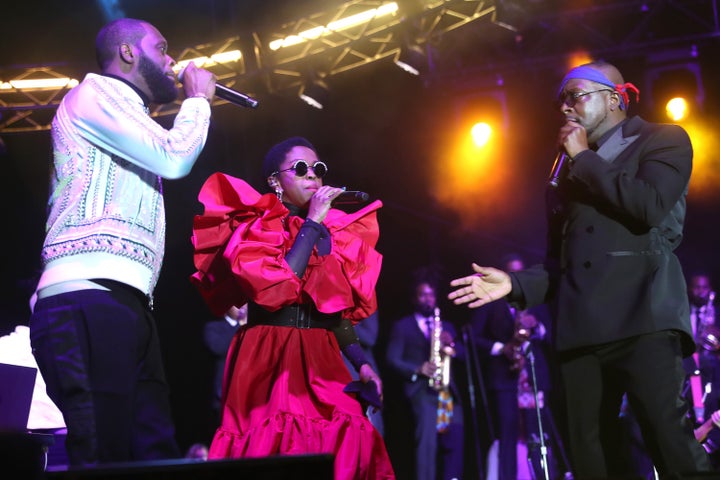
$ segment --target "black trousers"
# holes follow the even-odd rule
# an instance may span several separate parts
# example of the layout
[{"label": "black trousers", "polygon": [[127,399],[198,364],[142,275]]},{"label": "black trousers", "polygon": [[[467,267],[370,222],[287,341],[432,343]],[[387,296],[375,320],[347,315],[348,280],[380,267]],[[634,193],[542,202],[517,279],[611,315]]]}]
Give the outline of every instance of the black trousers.
[{"label": "black trousers", "polygon": [[687,404],[681,393],[685,374],[683,367],[679,335],[671,330],[635,337],[580,352],[566,352],[560,356],[561,368],[566,392],[571,461],[576,479],[632,475],[628,452],[621,450],[623,430],[619,416],[623,393],[627,392],[629,402],[636,416],[654,464],[660,475],[708,471],[709,465],[706,453],[694,437],[692,426],[687,416]]},{"label": "black trousers", "polygon": [[68,430],[66,446],[70,465],[89,465],[100,463],[175,458],[181,456],[175,441],[167,387],[155,323],[139,291],[121,284],[115,284],[112,291],[84,290],[56,295],[38,300],[30,321],[32,347],[40,370],[46,382],[48,394],[62,411]]},{"label": "black trousers", "polygon": [[509,389],[507,390],[491,390],[491,407],[494,414],[493,416],[494,430],[498,438],[498,480],[516,480],[517,476],[517,447],[519,432],[520,411],[518,407],[518,393],[517,389]]}]

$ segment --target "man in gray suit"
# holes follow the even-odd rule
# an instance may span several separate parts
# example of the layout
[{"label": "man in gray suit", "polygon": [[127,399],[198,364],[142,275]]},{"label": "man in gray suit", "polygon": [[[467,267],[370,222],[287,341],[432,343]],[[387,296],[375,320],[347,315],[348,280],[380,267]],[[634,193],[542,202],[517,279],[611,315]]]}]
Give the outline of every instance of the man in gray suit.
[{"label": "man in gray suit", "polygon": [[474,308],[507,295],[507,300],[523,309],[548,301],[555,312],[555,341],[565,386],[571,453],[576,478],[597,478],[632,474],[624,460],[626,452],[620,451],[618,411],[624,392],[637,416],[655,466],[661,475],[708,470],[706,454],[695,440],[680,395],[685,374],[681,359],[694,351],[685,283],[679,262],[673,251],[681,241],[687,189],[692,165],[692,147],[687,133],[679,126],[654,124],[637,117],[627,117],[628,90],[638,92],[613,65],[597,62],[574,68],[563,79],[557,96],[565,122],[559,130],[558,144],[567,156],[555,186],[548,187],[548,248],[545,263],[511,274],[473,264],[475,274],[454,280],[451,285],[458,288],[448,297]]}]

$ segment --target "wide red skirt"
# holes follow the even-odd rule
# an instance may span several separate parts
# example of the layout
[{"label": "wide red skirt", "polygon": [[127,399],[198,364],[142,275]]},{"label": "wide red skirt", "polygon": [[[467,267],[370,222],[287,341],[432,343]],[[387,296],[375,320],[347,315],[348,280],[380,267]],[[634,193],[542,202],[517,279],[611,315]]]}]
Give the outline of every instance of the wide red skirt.
[{"label": "wide red skirt", "polygon": [[319,328],[303,329],[258,325],[243,328],[234,339],[228,354],[225,378],[223,416],[210,448],[209,458],[259,457],[282,454],[335,454],[335,479],[389,479],[395,477],[382,437],[363,414],[360,404],[351,396],[342,391],[351,378],[342,360],[338,345],[332,332]]}]

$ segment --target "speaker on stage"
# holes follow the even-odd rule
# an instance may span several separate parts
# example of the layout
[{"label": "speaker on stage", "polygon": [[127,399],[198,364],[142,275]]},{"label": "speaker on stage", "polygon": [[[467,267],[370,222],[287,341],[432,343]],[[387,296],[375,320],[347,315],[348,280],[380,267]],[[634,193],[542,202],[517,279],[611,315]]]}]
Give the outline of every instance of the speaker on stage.
[{"label": "speaker on stage", "polygon": [[45,465],[45,447],[43,441],[39,438],[35,436],[23,433],[9,432],[4,432],[0,431],[0,477],[4,480],[41,480],[44,478],[43,473]]},{"label": "speaker on stage", "polygon": [[276,480],[295,479],[310,480],[334,480],[334,457],[330,455],[284,455],[271,457],[224,460],[170,460],[102,465],[90,468],[73,468],[65,470],[48,471],[44,477],[48,480],[192,480],[235,480],[241,479]]}]

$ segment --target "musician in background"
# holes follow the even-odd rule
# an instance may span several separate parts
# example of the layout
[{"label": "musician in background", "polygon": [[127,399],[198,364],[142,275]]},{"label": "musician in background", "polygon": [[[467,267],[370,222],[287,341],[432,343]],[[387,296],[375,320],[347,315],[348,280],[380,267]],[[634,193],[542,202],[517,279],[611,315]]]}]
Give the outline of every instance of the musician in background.
[{"label": "musician in background", "polygon": [[720,331],[715,324],[714,294],[712,287],[709,274],[702,272],[693,272],[688,277],[688,299],[690,307],[690,321],[695,341],[697,345],[697,350],[693,355],[683,359],[683,363],[687,376],[685,391],[686,396],[693,407],[691,411],[695,424],[700,424],[707,420],[711,412],[717,408],[715,405],[706,408],[705,403],[709,393],[718,394],[712,390],[719,389],[720,385],[713,381],[718,363],[718,356],[720,349]]},{"label": "musician in background", "polygon": [[[720,420],[720,371],[717,367],[720,350],[720,331],[715,325],[714,294],[709,274],[699,271],[687,275],[687,290],[690,309],[690,319],[693,335],[698,348],[694,354],[683,359],[683,365],[686,375],[683,391],[683,395],[691,407],[688,414],[694,426],[696,439],[702,444],[708,454],[714,469],[720,468],[720,430],[717,424]],[[629,432],[632,449],[632,459],[636,473],[644,478],[655,478],[652,469],[652,461],[640,434],[635,416],[625,400],[621,412],[621,416]]]},{"label": "musician in background", "polygon": [[[517,447],[521,423],[519,403],[519,384],[524,388],[522,398],[525,403],[532,401],[528,396],[531,387],[526,366],[526,356],[522,347],[526,342],[534,344],[539,395],[542,405],[549,386],[549,377],[540,342],[547,338],[548,312],[542,305],[523,312],[512,308],[505,299],[500,299],[472,311],[470,323],[480,358],[484,380],[487,387],[491,411],[494,422],[493,429],[498,441],[498,467],[497,476],[498,480],[517,480]],[[516,254],[511,254],[502,259],[502,269],[508,272],[524,269],[523,260]],[[534,424],[528,421],[526,427],[529,432],[537,432],[537,420]],[[488,465],[494,465],[493,459],[488,459]]]},{"label": "musician in background", "polygon": [[698,344],[702,342],[704,338],[703,334],[708,327],[715,325],[715,305],[714,307],[715,294],[712,287],[710,275],[704,272],[695,272],[690,275],[688,282],[688,296],[690,307],[690,316],[692,329]]},{"label": "musician in background", "polygon": [[720,390],[720,370],[714,369],[711,373],[710,383],[715,386],[710,390],[705,398],[704,407],[705,405],[703,422],[695,424],[694,432],[696,439],[700,442],[707,453],[714,471],[720,471]]},{"label": "musician in background", "polygon": [[[415,428],[415,458],[416,474],[413,478],[420,480],[446,479],[462,479],[463,467],[463,416],[459,392],[454,381],[452,370],[444,379],[435,377],[441,366],[432,361],[432,342],[438,340],[442,358],[452,364],[464,358],[464,350],[461,342],[455,343],[456,331],[451,323],[441,319],[442,315],[437,306],[438,283],[436,277],[425,268],[415,273],[412,285],[413,313],[395,322],[391,331],[387,349],[387,365],[404,380],[403,391],[411,406]],[[435,331],[435,320],[440,320],[441,332]]]},{"label": "musician in background", "polygon": [[[691,325],[697,346],[697,352],[691,356],[684,359],[683,363],[688,376],[685,387],[685,396],[693,407],[690,411],[696,430],[696,436],[710,456],[711,462],[715,469],[720,468],[720,432],[712,419],[713,413],[720,409],[720,369],[718,368],[720,351],[720,333],[715,320],[715,294],[709,273],[696,271],[688,275],[688,295]],[[720,416],[716,413],[716,420]]]},{"label": "musician in background", "polygon": [[213,428],[216,428],[221,418],[221,408],[222,388],[223,378],[226,362],[227,353],[232,340],[239,328],[246,324],[248,320],[248,304],[240,306],[231,306],[227,311],[222,319],[217,319],[209,322],[204,325],[203,338],[205,345],[212,355],[215,363],[214,370],[214,376],[211,402],[215,423]]}]

